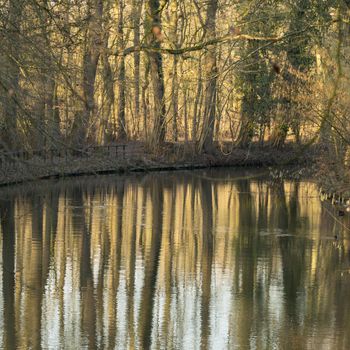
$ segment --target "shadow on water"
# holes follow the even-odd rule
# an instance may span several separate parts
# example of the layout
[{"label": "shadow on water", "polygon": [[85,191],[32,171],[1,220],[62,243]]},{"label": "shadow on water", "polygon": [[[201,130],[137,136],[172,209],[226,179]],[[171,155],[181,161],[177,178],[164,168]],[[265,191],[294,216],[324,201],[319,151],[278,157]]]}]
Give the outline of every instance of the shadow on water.
[{"label": "shadow on water", "polygon": [[[0,193],[1,245],[1,263],[0,348],[88,348],[185,349],[276,348],[305,349],[319,347],[345,349],[350,348],[350,302],[348,295],[350,284],[350,239],[348,218],[334,219],[318,200],[316,186],[308,182],[281,182],[272,186],[262,177],[257,177],[250,171],[221,170],[91,178],[59,182],[41,187],[4,191]],[[332,238],[337,233],[339,240]]]}]

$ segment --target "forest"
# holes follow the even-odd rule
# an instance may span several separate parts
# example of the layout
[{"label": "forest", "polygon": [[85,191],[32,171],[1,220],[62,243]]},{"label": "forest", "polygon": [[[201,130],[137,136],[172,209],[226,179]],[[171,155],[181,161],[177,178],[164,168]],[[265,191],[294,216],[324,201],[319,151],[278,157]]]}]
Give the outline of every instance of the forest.
[{"label": "forest", "polygon": [[350,137],[350,0],[0,0],[0,349],[263,349],[350,349]]},{"label": "forest", "polygon": [[350,0],[77,0],[0,0],[0,147],[4,158],[15,151],[32,152],[39,150],[83,150],[93,146],[141,143],[148,155],[164,151],[163,144],[181,145],[196,155],[211,154],[215,158],[238,149],[248,149],[253,146],[268,147],[272,154],[293,143],[297,153],[307,153],[317,146],[318,171],[334,177],[333,182],[347,182],[350,172],[350,140],[349,63]]}]

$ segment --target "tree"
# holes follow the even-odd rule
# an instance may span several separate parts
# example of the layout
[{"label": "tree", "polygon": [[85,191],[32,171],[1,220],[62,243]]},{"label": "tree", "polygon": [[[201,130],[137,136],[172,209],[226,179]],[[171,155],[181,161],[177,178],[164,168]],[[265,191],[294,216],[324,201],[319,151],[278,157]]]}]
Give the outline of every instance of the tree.
[{"label": "tree", "polygon": [[[126,101],[125,95],[126,85],[126,77],[125,58],[122,54],[119,59],[118,76],[118,108],[117,131],[117,136],[119,140],[123,140],[127,138],[125,115]],[[118,5],[118,46],[123,49],[124,45],[124,40],[123,25],[124,19],[123,15],[125,5],[123,0],[119,0]]]},{"label": "tree", "polygon": [[147,54],[150,66],[150,74],[153,88],[154,106],[154,120],[153,131],[150,137],[149,146],[154,150],[160,143],[164,142],[166,134],[166,126],[165,117],[166,113],[165,102],[165,88],[164,84],[163,61],[162,55],[159,50],[161,46],[162,36],[161,15],[162,11],[159,0],[147,0],[146,5],[145,31],[146,41],[150,48],[147,52]]},{"label": "tree", "polygon": [[10,0],[8,3],[7,14],[6,19],[3,24],[6,34],[4,42],[6,50],[2,56],[4,77],[5,79],[1,79],[1,84],[3,100],[2,106],[3,108],[3,120],[1,134],[2,147],[13,148],[18,147],[17,129],[18,117],[18,103],[20,98],[19,83],[20,76],[21,46],[21,20],[23,13],[25,1]]},{"label": "tree", "polygon": [[[217,74],[218,76],[217,64],[216,49],[214,45],[213,47],[207,50],[204,56],[204,71],[206,83],[205,90],[205,102],[202,129],[198,148],[200,152],[203,150],[208,152],[212,151],[213,145],[214,128],[216,117],[216,105],[217,83]],[[204,29],[206,34],[206,37],[210,39],[215,39],[216,35],[216,18],[218,7],[218,0],[210,0],[207,5],[206,20]]]},{"label": "tree", "polygon": [[94,122],[93,117],[96,112],[95,97],[95,83],[98,65],[101,53],[102,35],[102,26],[103,4],[103,0],[87,0],[87,17],[86,40],[83,58],[83,88],[84,102],[82,118],[82,122],[80,125],[80,143],[84,142],[86,138],[93,140],[95,136],[91,127]]}]

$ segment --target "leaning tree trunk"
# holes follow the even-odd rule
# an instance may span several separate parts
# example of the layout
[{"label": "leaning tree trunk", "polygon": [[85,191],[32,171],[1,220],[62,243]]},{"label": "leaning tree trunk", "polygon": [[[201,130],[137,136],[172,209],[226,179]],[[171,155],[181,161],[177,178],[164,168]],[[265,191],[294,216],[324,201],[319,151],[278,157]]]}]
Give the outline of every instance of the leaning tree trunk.
[{"label": "leaning tree trunk", "polygon": [[193,110],[193,116],[192,123],[191,138],[193,143],[196,143],[197,141],[198,123],[200,111],[200,107],[202,94],[202,84],[203,86],[202,79],[202,64],[201,59],[199,59],[198,68],[198,74],[197,72],[198,78],[197,87],[194,105]]},{"label": "leaning tree trunk", "polygon": [[[208,48],[204,57],[204,71],[206,83],[205,90],[205,102],[203,122],[198,148],[199,152],[205,151],[210,153],[213,149],[214,127],[216,116],[216,105],[217,83],[217,55],[216,48],[214,45],[212,48]],[[218,0],[210,0],[208,4],[205,28],[207,37],[211,39],[215,38],[216,34],[216,17],[218,5]]]},{"label": "leaning tree trunk", "polygon": [[165,142],[166,126],[165,120],[166,112],[164,95],[165,95],[164,77],[163,70],[162,55],[159,51],[161,44],[162,37],[161,30],[161,25],[160,0],[148,0],[146,4],[146,14],[145,33],[148,45],[153,49],[147,52],[149,60],[150,66],[150,74],[153,88],[154,104],[154,123],[153,132],[150,137],[149,142],[149,147],[154,150],[159,144]]}]

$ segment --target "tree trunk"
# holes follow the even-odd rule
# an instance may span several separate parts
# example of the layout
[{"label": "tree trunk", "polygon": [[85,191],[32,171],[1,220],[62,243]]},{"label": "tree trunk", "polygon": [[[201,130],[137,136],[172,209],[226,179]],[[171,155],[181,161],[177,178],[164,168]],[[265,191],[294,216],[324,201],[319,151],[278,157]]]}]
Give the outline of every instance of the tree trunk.
[{"label": "tree trunk", "polygon": [[[171,95],[172,105],[172,127],[173,139],[176,143],[178,140],[178,129],[179,107],[179,92],[178,69],[178,58],[176,55],[173,57],[172,78],[172,91]],[[172,6],[169,6],[171,13],[170,12],[171,21],[170,19],[171,32],[170,36],[173,47],[179,47],[178,38],[178,32],[179,12],[178,3],[179,2],[175,1]]]},{"label": "tree trunk", "polygon": [[[31,130],[32,137],[35,139],[35,143],[32,148],[42,149],[44,147],[55,147],[60,135],[60,122],[59,111],[57,107],[57,98],[58,92],[56,72],[54,62],[55,55],[51,46],[52,42],[51,31],[50,29],[52,24],[51,17],[39,5],[34,8],[40,22],[41,31],[37,38],[36,44],[44,56],[39,56],[38,66],[40,67],[35,81],[37,91],[32,116],[35,130]],[[58,58],[59,64],[62,65],[63,51],[61,48]]]},{"label": "tree trunk", "polygon": [[96,108],[95,107],[94,97],[95,91],[95,83],[97,68],[100,56],[100,47],[102,39],[101,35],[102,31],[101,24],[102,26],[103,0],[89,0],[88,3],[88,29],[87,27],[85,50],[83,60],[83,93],[85,102],[83,110],[81,130],[79,143],[83,143],[88,137],[90,140],[94,139],[94,135],[89,130],[93,122],[92,118]]},{"label": "tree trunk", "polygon": [[202,65],[201,60],[199,60],[198,67],[198,79],[197,88],[194,106],[193,114],[192,127],[192,131],[191,135],[192,139],[192,142],[196,143],[197,141],[198,124],[200,107],[202,92],[202,84],[203,86],[202,79]]},{"label": "tree trunk", "polygon": [[21,30],[20,26],[24,4],[24,0],[10,0],[9,3],[7,29],[7,38],[9,50],[8,54],[4,58],[7,78],[5,82],[4,117],[4,122],[3,129],[1,133],[1,143],[7,148],[12,149],[18,146],[17,123],[17,101],[19,97],[19,83],[20,69],[19,65],[20,55]]},{"label": "tree trunk", "polygon": [[102,55],[103,73],[104,97],[103,120],[101,127],[102,127],[101,133],[102,135],[102,139],[105,143],[113,140],[115,136],[116,132],[115,124],[116,124],[114,109],[114,104],[115,96],[114,91],[113,74],[111,66],[108,59],[108,55],[105,53]]},{"label": "tree trunk", "polygon": [[142,101],[143,119],[144,139],[148,140],[148,127],[149,107],[148,109],[149,103],[148,89],[149,85],[149,78],[150,66],[148,58],[146,57],[145,61],[145,65],[144,80],[142,87]]},{"label": "tree trunk", "polygon": [[150,64],[150,74],[153,88],[154,104],[154,121],[153,132],[150,138],[149,143],[150,148],[154,150],[159,144],[164,142],[166,133],[166,129],[165,118],[166,112],[164,96],[165,92],[163,68],[162,55],[157,49],[160,49],[162,37],[161,30],[161,25],[160,0],[148,0],[147,2],[146,13],[145,34],[149,46],[156,50],[147,52]]},{"label": "tree trunk", "polygon": [[[135,114],[135,118],[140,124],[140,53],[137,49],[133,54],[134,62],[134,102]],[[137,47],[140,45],[140,25],[142,6],[143,0],[133,0],[133,14],[134,18],[133,18],[134,46]]]},{"label": "tree trunk", "polygon": [[[206,51],[204,58],[204,65],[206,85],[205,90],[205,99],[204,116],[202,129],[198,147],[199,152],[205,151],[208,152],[212,152],[213,148],[214,125],[216,118],[216,105],[217,83],[217,58],[216,47],[214,46]],[[211,39],[215,38],[216,34],[216,17],[218,5],[218,0],[210,0],[208,4],[205,28],[207,37]]]},{"label": "tree trunk", "polygon": [[184,88],[183,91],[183,100],[184,126],[184,134],[185,142],[187,143],[189,140],[189,134],[188,129],[189,131],[188,124],[188,110],[187,99],[188,93],[187,88]]},{"label": "tree trunk", "polygon": [[241,125],[237,141],[237,145],[244,148],[248,146],[251,142],[253,138],[254,134],[254,124],[249,115],[243,111],[242,112],[242,116]]},{"label": "tree trunk", "polygon": [[[118,140],[124,140],[127,138],[126,125],[126,118],[125,116],[126,100],[125,96],[126,82],[125,57],[126,56],[121,55],[119,59],[118,76],[118,109],[117,132],[117,136]],[[118,23],[118,36],[119,48],[123,49],[124,47],[123,19],[124,5],[124,0],[119,0],[118,7],[119,14]]]},{"label": "tree trunk", "polygon": [[104,11],[103,32],[103,53],[101,54],[102,66],[103,93],[102,116],[102,120],[100,124],[100,139],[102,143],[108,143],[114,140],[116,135],[116,119],[114,107],[115,100],[114,83],[114,73],[111,66],[109,59],[108,52],[108,44],[110,35],[109,31],[111,19],[109,14],[112,0],[107,0],[104,4],[103,13]]},{"label": "tree trunk", "polygon": [[177,70],[178,60],[176,56],[174,56],[173,60],[173,64],[172,85],[172,108],[173,114],[172,118],[173,134],[173,139],[176,143],[178,140],[178,100],[179,94],[178,79],[178,72]]}]

